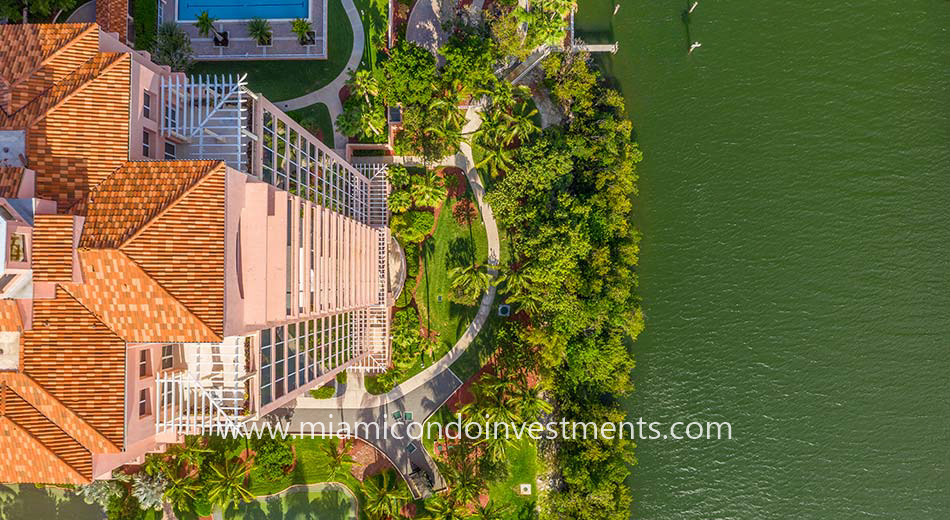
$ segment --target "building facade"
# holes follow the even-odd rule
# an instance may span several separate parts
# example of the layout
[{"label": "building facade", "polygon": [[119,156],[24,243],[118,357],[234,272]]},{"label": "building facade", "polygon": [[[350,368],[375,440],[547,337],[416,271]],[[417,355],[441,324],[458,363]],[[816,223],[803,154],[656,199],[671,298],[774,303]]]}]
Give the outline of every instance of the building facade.
[{"label": "building facade", "polygon": [[181,440],[183,434],[226,432],[258,419],[346,369],[382,372],[389,363],[389,323],[387,185],[384,170],[361,173],[261,96],[250,91],[241,77],[188,77],[159,66],[93,24],[0,25],[0,238],[4,239],[0,261],[0,435],[0,482],[81,483],[110,476],[112,470]]}]

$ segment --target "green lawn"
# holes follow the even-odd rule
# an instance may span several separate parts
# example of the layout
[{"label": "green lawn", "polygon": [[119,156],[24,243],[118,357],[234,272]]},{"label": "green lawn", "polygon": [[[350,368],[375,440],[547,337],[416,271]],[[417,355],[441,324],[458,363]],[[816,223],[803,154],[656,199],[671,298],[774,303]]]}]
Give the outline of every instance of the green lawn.
[{"label": "green lawn", "polygon": [[288,112],[287,114],[302,126],[324,142],[332,143],[333,137],[333,126],[327,106],[322,103],[317,103],[301,109]]},{"label": "green lawn", "polygon": [[457,199],[449,197],[444,203],[432,237],[423,246],[420,268],[421,274],[415,293],[421,325],[439,333],[435,353],[443,353],[452,347],[465,330],[477,310],[477,306],[465,306],[452,302],[451,280],[448,273],[452,268],[464,266],[472,261],[473,255],[478,264],[485,264],[487,260],[487,238],[480,214],[470,225],[458,225],[452,215],[452,208]]},{"label": "green lawn", "polygon": [[329,458],[321,446],[337,443],[339,439],[333,438],[306,438],[291,440],[296,454],[296,463],[294,469],[287,475],[277,481],[266,481],[255,478],[253,471],[249,480],[248,489],[256,496],[274,494],[296,484],[310,484],[331,481],[336,481],[345,484],[359,496],[360,484],[348,471],[333,475],[330,469]]},{"label": "green lawn", "polygon": [[[523,518],[533,518],[532,514],[537,499],[536,478],[538,470],[538,456],[535,441],[526,436],[508,450],[509,462],[509,478],[489,483],[489,496],[496,504],[508,504],[511,508],[505,516],[506,519],[515,520]],[[532,494],[524,496],[517,494],[518,486],[523,483],[530,483],[532,487]]]},{"label": "green lawn", "polygon": [[355,505],[351,496],[340,490],[330,488],[322,491],[292,491],[282,495],[260,499],[247,503],[243,503],[234,508],[230,508],[224,513],[224,518],[230,520],[309,520],[322,519],[345,520],[356,520]]},{"label": "green lawn", "polygon": [[262,93],[271,101],[281,101],[297,97],[325,86],[342,72],[348,60],[353,44],[353,32],[340,0],[328,0],[328,60],[278,60],[199,62],[194,65],[190,72],[194,74],[238,74],[247,73],[247,79],[251,90]]},{"label": "green lawn", "polygon": [[353,0],[360,14],[360,16],[364,29],[365,38],[364,55],[362,66],[371,70],[375,70],[380,57],[376,49],[375,42],[384,42],[387,34],[388,14],[388,0]]}]

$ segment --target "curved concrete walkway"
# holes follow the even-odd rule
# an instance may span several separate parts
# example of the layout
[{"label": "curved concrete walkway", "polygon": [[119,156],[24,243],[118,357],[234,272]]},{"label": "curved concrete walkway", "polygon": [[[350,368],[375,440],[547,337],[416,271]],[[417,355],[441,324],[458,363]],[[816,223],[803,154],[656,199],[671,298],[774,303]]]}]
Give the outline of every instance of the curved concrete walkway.
[{"label": "curved concrete walkway", "polygon": [[[383,406],[397,401],[414,390],[424,385],[431,379],[449,368],[467,349],[484,326],[490,314],[496,294],[496,288],[492,285],[483,296],[478,310],[472,322],[453,347],[441,358],[431,365],[385,394],[377,395],[367,393],[360,384],[348,386],[346,393],[340,397],[328,399],[315,399],[303,397],[297,399],[297,408],[325,409],[342,408],[369,408]],[[488,246],[488,263],[493,266],[498,266],[500,251],[500,241],[496,222],[491,208],[485,200],[485,189],[477,172],[471,146],[463,140],[458,153],[441,161],[439,166],[453,166],[463,170],[474,194],[485,226]],[[478,129],[482,122],[477,108],[469,108],[466,113],[467,121],[462,133],[471,133]],[[498,274],[495,268],[488,271],[493,277]],[[403,157],[398,162],[408,162]]]},{"label": "curved concrete walkway", "polygon": [[359,13],[357,8],[352,0],[342,0],[343,6],[349,20],[353,34],[353,47],[348,61],[342,72],[328,84],[321,88],[299,97],[273,103],[284,111],[297,110],[320,102],[327,106],[334,129],[334,148],[344,148],[348,138],[337,130],[335,123],[338,116],[342,113],[343,109],[339,96],[339,92],[349,77],[349,72],[358,68],[363,56],[365,43],[365,35]]}]

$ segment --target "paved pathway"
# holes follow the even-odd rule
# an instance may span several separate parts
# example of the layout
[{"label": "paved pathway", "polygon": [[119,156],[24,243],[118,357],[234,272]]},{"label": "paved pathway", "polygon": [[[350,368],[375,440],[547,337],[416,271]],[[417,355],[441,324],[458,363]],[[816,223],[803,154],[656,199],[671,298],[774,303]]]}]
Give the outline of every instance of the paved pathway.
[{"label": "paved pathway", "polygon": [[[331,435],[341,432],[341,423],[347,423],[349,433],[370,443],[383,453],[404,477],[420,469],[426,472],[433,483],[433,489],[438,490],[445,486],[442,478],[420,440],[412,440],[410,436],[418,438],[422,436],[422,425],[463,383],[449,370],[444,370],[428,380],[423,384],[394,401],[381,404],[352,407],[335,399],[317,400],[310,401],[335,401],[336,407],[301,407],[299,402],[307,398],[298,398],[298,405],[283,414],[274,414],[293,432],[309,435],[311,431],[315,434]],[[393,417],[398,412],[402,418],[408,412],[412,414],[412,423]],[[353,387],[362,391],[359,377]],[[424,496],[413,489],[414,496]],[[362,426],[357,423],[364,423],[371,426]]]},{"label": "paved pathway", "polygon": [[444,63],[444,59],[436,50],[446,41],[447,36],[442,27],[442,22],[449,16],[454,16],[454,12],[450,12],[454,7],[441,0],[417,0],[410,13],[407,24],[406,38],[430,51],[439,61],[440,66]]},{"label": "paved pathway", "polygon": [[[450,369],[451,364],[465,352],[484,325],[491,312],[496,290],[493,285],[484,295],[473,321],[448,353],[433,364],[384,395],[373,395],[365,391],[362,373],[350,373],[345,394],[334,398],[316,399],[304,396],[297,399],[288,412],[292,431],[298,431],[301,422],[328,422],[331,414],[350,423],[360,420],[367,422],[392,420],[392,413],[396,410],[413,412],[413,420],[423,423],[463,384]],[[459,153],[442,161],[440,165],[457,167],[463,170],[475,196],[486,228],[489,264],[495,266],[499,263],[500,245],[498,231],[492,210],[484,198],[485,190],[478,175],[470,144],[463,142]],[[417,450],[408,454],[409,439],[382,439],[365,433],[359,436],[374,445],[388,457],[405,478],[416,468],[421,468],[428,474],[434,484],[434,489],[440,489],[444,483],[428,452],[416,441]],[[462,132],[474,132],[482,123],[477,109],[469,108],[466,114],[467,120]],[[491,275],[497,275],[497,269],[490,269]]]},{"label": "paved pathway", "polygon": [[[448,369],[465,351],[480,331],[489,317],[496,293],[496,288],[492,286],[483,296],[478,310],[471,324],[449,352],[433,364],[385,394],[379,395],[369,394],[355,387],[348,386],[347,392],[342,396],[332,399],[299,398],[296,406],[305,408],[372,407],[380,406],[396,401],[424,384],[438,374]],[[439,165],[457,167],[463,170],[475,196],[485,226],[488,246],[488,263],[496,266],[499,262],[500,246],[498,230],[491,208],[484,199],[485,189],[477,173],[471,147],[468,143],[463,141],[460,147],[460,152],[443,160]],[[477,109],[469,108],[466,114],[467,122],[463,129],[463,133],[474,132],[481,124],[481,119]],[[401,162],[415,162],[410,158],[397,158]],[[497,274],[497,270],[489,270],[493,275]]]},{"label": "paved pathway", "polygon": [[364,52],[365,36],[358,9],[352,0],[342,0],[343,6],[349,20],[353,34],[353,47],[348,61],[342,72],[330,83],[317,90],[296,98],[274,103],[280,108],[285,111],[300,109],[320,102],[327,106],[334,129],[334,148],[344,148],[348,138],[336,129],[335,121],[343,109],[339,94],[349,76],[349,71],[358,68]]}]

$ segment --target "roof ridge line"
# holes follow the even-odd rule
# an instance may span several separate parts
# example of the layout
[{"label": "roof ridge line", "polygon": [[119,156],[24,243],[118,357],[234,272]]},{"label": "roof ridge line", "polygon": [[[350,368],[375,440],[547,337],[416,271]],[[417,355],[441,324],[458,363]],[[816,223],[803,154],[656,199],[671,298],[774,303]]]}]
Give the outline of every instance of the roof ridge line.
[{"label": "roof ridge line", "polygon": [[[128,343],[121,335],[104,321],[100,315],[95,312],[86,305],[74,294],[70,291],[66,285],[58,282],[53,282],[63,289],[70,298],[78,303],[82,307],[101,324],[113,334],[117,338],[127,345]],[[81,257],[80,260],[80,264],[79,268],[81,273],[82,270]],[[73,283],[67,285],[81,285]]]},{"label": "roof ridge line", "polygon": [[[187,306],[176,297],[137,262],[131,257],[123,251],[117,248],[83,248],[84,250],[93,251],[115,251],[123,256],[128,260],[172,299],[180,305],[189,314],[195,318],[203,325],[207,327],[212,336],[222,339],[206,322],[199,317]],[[65,285],[57,283],[68,295],[94,317],[100,323],[110,331],[115,336],[127,346],[131,342],[127,340],[115,330],[110,325],[106,323],[102,317],[91,309],[65,287]]]},{"label": "roof ridge line", "polygon": [[[97,26],[93,23],[76,23],[75,25],[81,26],[85,25],[86,27],[78,31],[67,39],[63,44],[59,46],[48,56],[38,62],[36,66],[29,70],[28,73],[21,75],[17,81],[11,82],[7,81],[11,89],[25,81],[38,71],[38,70],[63,53],[82,37]],[[63,23],[62,25],[72,25]]]},{"label": "roof ridge line", "polygon": [[[62,432],[90,454],[90,459],[93,453],[93,452],[68,431],[54,421],[41,411],[32,403],[23,396],[14,390],[13,391],[14,393],[36,412],[36,413]],[[35,439],[46,447],[59,459],[79,473],[78,469],[74,467],[62,457],[59,456],[53,448],[46,445],[43,441],[38,438]],[[15,419],[9,418],[12,422],[16,423]],[[43,387],[34,381],[34,383],[41,388]],[[43,389],[45,392],[50,393],[44,389]]]},{"label": "roof ridge line", "polygon": [[141,265],[133,258],[123,251],[119,249],[114,249],[124,256],[144,274],[173,300],[178,304],[190,315],[207,328],[211,335],[221,341],[224,339],[224,335],[218,335],[211,326],[200,317],[188,306],[168,290],[160,281],[155,278]]},{"label": "roof ridge line", "polygon": [[[117,453],[122,452],[120,448],[87,421],[81,417],[76,413],[56,396],[32,377],[23,372],[18,372],[17,375],[27,379],[30,384],[34,385],[44,393],[46,397],[53,401],[71,414],[72,418],[83,424],[99,436],[101,441],[105,441],[107,444],[115,449]],[[48,417],[40,412],[44,416],[83,447],[93,453],[91,449],[64,428]],[[6,388],[18,396],[39,411],[32,402],[14,389],[8,380],[3,380]],[[76,301],[81,305],[83,303]]]},{"label": "roof ridge line", "polygon": [[[92,480],[91,478],[87,478],[80,473],[70,464],[54,452],[49,447],[30,432],[30,431],[23,427],[14,420],[5,414],[1,419],[6,419],[9,423],[34,441],[38,445],[48,452],[51,456],[58,460],[78,477],[80,481],[86,482]],[[41,412],[41,416],[45,417]]]},{"label": "roof ridge line", "polygon": [[[224,161],[219,160],[197,161],[179,161],[159,161],[164,163],[181,162],[207,162],[211,163],[209,169],[196,179],[194,183],[190,186],[179,196],[172,200],[160,211],[146,221],[130,236],[117,245],[116,249],[120,250],[125,246],[129,244],[136,239],[157,220],[163,216],[185,198],[192,193],[205,181],[213,174],[217,172],[221,166],[225,164]],[[140,162],[156,162],[154,161],[127,161],[122,167],[129,163]],[[97,189],[106,180],[96,185]],[[151,276],[143,267],[143,272]],[[94,192],[90,190],[90,195]]]},{"label": "roof ridge line", "polygon": [[82,91],[97,79],[117,66],[122,57],[126,56],[126,53],[111,53],[98,52],[97,54],[78,67],[64,80],[53,85],[11,114],[9,117],[13,118],[22,110],[42,97],[80,71],[82,67],[104,57],[108,60],[104,66],[100,64],[99,70],[94,73],[91,78],[79,83],[60,99],[50,105],[41,113],[26,121],[25,127],[31,127],[46,117],[51,112],[57,109]]}]

